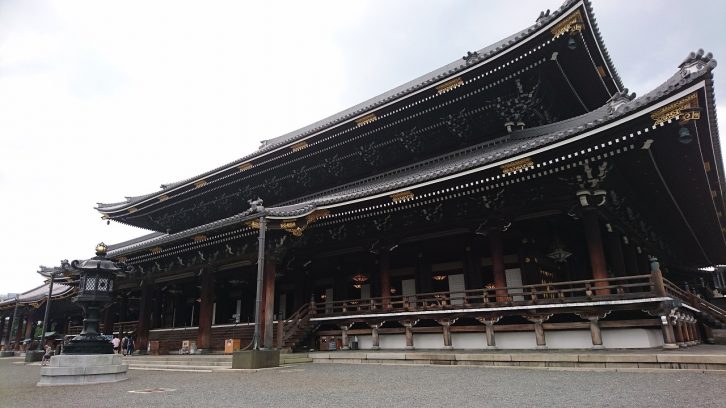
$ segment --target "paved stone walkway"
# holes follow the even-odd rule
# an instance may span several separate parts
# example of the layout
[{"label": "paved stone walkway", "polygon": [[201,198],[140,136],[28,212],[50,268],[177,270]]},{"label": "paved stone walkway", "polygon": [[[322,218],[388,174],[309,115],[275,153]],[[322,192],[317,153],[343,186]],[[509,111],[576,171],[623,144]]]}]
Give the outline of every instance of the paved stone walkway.
[{"label": "paved stone walkway", "polygon": [[127,381],[112,384],[58,387],[36,387],[40,366],[26,365],[18,358],[0,359],[0,406],[5,408],[57,406],[78,407],[305,407],[439,407],[444,406],[469,407],[578,406],[601,407],[679,407],[683,406],[726,407],[723,391],[726,387],[726,375],[685,372],[661,373],[628,373],[548,371],[502,368],[464,367],[303,364],[251,373],[230,372],[204,373],[131,371]]}]

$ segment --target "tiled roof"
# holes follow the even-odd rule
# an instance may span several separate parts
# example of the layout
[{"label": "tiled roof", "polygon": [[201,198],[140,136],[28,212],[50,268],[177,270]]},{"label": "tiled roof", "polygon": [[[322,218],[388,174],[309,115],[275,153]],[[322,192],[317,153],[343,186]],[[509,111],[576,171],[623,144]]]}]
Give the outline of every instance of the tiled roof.
[{"label": "tiled roof", "polygon": [[[712,77],[711,72],[717,62],[702,52],[691,57],[691,62],[701,62],[692,70],[686,72],[683,68],[662,84],[650,92],[638,98],[624,90],[615,95],[609,102],[600,108],[577,117],[538,127],[515,131],[508,136],[444,155],[343,186],[303,198],[298,202],[266,209],[266,214],[271,217],[290,218],[304,216],[319,208],[402,189],[477,168],[568,139],[622,118],[678,92],[701,79],[709,84]],[[259,217],[258,213],[249,210],[240,214],[174,234],[161,236],[150,241],[122,248],[118,244],[114,255],[153,245],[158,245],[218,228],[239,223]]]},{"label": "tiled roof", "polygon": [[[126,201],[111,203],[97,203],[97,210],[102,211],[114,211],[128,207],[147,199],[164,193],[178,187],[247,162],[261,155],[272,151],[335,125],[355,118],[371,110],[430,86],[470,68],[481,62],[496,56],[518,44],[538,32],[539,29],[556,19],[570,12],[580,1],[572,0],[566,0],[562,6],[550,14],[542,14],[533,25],[500,41],[476,51],[471,59],[459,59],[442,67],[377,96],[338,113],[307,126],[281,136],[264,141],[261,147],[255,152],[232,162],[185,180],[162,185],[160,191],[133,197],[126,197]],[[622,82],[613,65],[603,41],[595,20],[591,5],[589,0],[583,0],[587,13],[590,18],[593,33],[607,65],[617,86],[622,89]]]}]

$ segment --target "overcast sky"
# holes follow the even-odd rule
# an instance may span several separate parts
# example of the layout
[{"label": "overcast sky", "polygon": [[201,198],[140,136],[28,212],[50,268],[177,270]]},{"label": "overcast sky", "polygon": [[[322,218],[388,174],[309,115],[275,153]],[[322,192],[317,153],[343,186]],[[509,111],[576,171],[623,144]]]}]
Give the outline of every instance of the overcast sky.
[{"label": "overcast sky", "polygon": [[[90,258],[97,242],[115,243],[147,232],[113,222],[109,227],[93,208],[96,202],[121,202],[124,196],[145,194],[158,189],[159,185],[193,176],[253,152],[261,141],[294,130],[383,92],[531,25],[542,10],[559,8],[561,0],[517,1],[424,1],[420,0],[247,2],[235,1],[63,1],[0,0],[0,293],[27,291],[43,282],[35,272],[39,265],[57,265],[61,259]],[[667,79],[689,52],[701,47],[726,61],[726,1],[594,0],[594,11],[607,47],[626,86],[641,95]],[[726,84],[721,80],[725,67],[716,68],[716,86],[721,124],[725,119]]]}]

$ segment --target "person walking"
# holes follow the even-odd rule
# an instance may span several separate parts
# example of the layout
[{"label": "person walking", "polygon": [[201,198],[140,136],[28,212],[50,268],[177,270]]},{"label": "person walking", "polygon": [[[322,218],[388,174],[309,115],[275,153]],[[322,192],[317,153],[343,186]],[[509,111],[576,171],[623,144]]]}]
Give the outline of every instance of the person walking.
[{"label": "person walking", "polygon": [[126,347],[126,355],[131,356],[134,350],[134,341],[132,336],[129,336],[128,339]]},{"label": "person walking", "polygon": [[121,343],[121,349],[124,357],[126,355],[128,344],[128,342],[129,338],[127,334],[123,339]]},{"label": "person walking", "polygon": [[118,354],[120,353],[120,349],[121,341],[118,337],[119,336],[114,336],[114,337],[111,342],[112,342],[113,347],[114,351],[114,354]]}]

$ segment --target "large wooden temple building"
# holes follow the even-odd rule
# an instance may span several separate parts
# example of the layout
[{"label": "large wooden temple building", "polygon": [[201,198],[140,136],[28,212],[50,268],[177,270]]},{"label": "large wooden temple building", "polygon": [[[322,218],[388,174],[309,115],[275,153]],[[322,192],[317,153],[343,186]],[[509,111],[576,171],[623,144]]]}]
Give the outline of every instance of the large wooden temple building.
[{"label": "large wooden temple building", "polygon": [[[260,344],[266,348],[459,349],[510,348],[673,348],[708,340],[712,329],[725,328],[726,312],[709,300],[725,287],[722,265],[726,265],[724,170],[717,127],[712,72],[717,62],[701,49],[674,63],[674,76],[639,98],[625,89],[602,39],[589,0],[566,1],[557,11],[542,13],[530,27],[372,99],[286,135],[264,141],[259,150],[236,161],[141,196],[97,206],[102,218],[155,231],[136,239],[110,246],[109,256],[135,266],[136,274],[116,282],[117,302],[105,309],[105,332],[134,333],[137,348],[165,353],[179,350],[188,339],[204,350],[223,351],[227,339],[238,340],[242,348],[252,340],[256,301],[261,301]],[[17,318],[35,313],[31,303],[0,302],[1,316]],[[6,347],[23,336],[6,325],[3,339]],[[260,298],[256,289],[258,265],[264,268]],[[58,326],[72,331],[78,316]],[[52,318],[68,319],[68,307]]]}]

